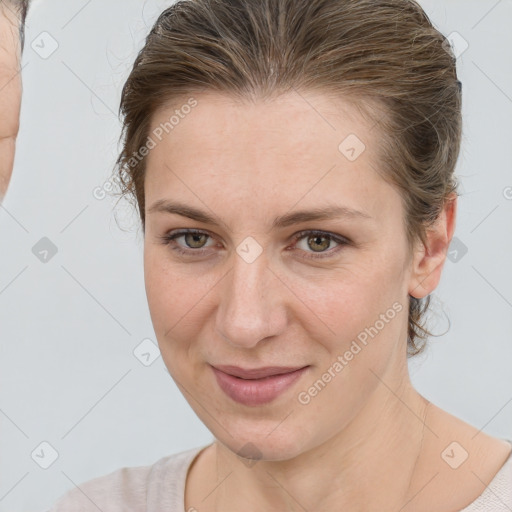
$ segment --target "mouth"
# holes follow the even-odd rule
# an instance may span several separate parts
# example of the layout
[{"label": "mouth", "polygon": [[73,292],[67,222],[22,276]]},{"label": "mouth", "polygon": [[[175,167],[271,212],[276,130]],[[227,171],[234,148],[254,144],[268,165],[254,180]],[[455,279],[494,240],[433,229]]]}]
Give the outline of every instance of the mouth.
[{"label": "mouth", "polygon": [[211,366],[217,382],[222,391],[229,397],[236,402],[249,406],[258,406],[271,402],[288,389],[308,371],[309,366],[299,367],[269,367],[250,369],[245,369],[233,366]]}]

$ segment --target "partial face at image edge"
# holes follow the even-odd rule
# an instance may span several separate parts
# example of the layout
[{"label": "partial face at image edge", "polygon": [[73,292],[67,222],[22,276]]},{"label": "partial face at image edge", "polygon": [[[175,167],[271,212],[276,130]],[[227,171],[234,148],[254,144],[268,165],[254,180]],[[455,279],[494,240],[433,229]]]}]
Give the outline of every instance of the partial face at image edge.
[{"label": "partial face at image edge", "polygon": [[21,104],[22,86],[20,64],[23,38],[24,34],[24,20],[28,2],[15,3],[8,1],[0,1],[0,202],[2,201],[7,191],[12,174],[15,154],[16,140],[19,129],[19,120]]}]

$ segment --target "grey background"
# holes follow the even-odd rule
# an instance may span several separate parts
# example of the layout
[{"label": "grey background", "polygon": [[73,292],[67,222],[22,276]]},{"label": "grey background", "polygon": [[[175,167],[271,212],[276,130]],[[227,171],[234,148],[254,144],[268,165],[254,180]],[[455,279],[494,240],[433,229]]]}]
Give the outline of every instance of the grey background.
[{"label": "grey background", "polygon": [[[169,2],[128,0],[43,0],[34,1],[28,17],[23,68],[24,91],[20,131],[13,180],[0,214],[0,512],[43,510],[74,485],[122,467],[151,464],[163,456],[211,442],[212,435],[196,417],[167,372],[160,356],[147,367],[132,353],[144,339],[155,341],[144,290],[142,258],[142,238],[135,213],[122,203],[116,206],[112,198],[96,199],[92,191],[109,179],[117,153],[120,128],[117,113],[121,87],[152,23]],[[438,405],[492,435],[512,440],[512,171],[512,58],[512,1],[461,0],[448,2],[431,0],[421,2],[436,25],[446,36],[456,30],[470,46],[458,57],[458,75],[463,84],[464,114],[464,141],[457,169],[461,182],[455,249],[445,267],[442,283],[435,293],[431,327],[440,335],[431,339],[426,353],[410,361],[413,381],[421,393]],[[58,458],[47,470],[40,467],[51,454],[44,441],[58,451]],[[52,55],[44,59],[39,52],[50,50],[53,39],[59,46]]]}]

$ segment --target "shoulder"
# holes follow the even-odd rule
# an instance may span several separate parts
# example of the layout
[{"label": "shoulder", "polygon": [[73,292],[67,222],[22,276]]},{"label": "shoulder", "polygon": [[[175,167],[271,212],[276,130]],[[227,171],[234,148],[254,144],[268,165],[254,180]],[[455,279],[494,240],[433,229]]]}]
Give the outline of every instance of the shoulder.
[{"label": "shoulder", "polygon": [[123,467],[112,472],[77,485],[60,498],[48,512],[96,512],[100,510],[107,512],[123,512],[129,509],[132,512],[146,512],[148,502],[160,506],[174,506],[177,499],[182,501],[186,476],[189,465],[195,457],[204,447],[197,447],[161,458],[152,465],[133,467]]},{"label": "shoulder", "polygon": [[[509,512],[512,508],[512,451],[507,460],[501,468],[486,487],[482,494],[472,503],[467,507],[460,512]],[[508,440],[507,441],[512,444],[512,441]]]}]

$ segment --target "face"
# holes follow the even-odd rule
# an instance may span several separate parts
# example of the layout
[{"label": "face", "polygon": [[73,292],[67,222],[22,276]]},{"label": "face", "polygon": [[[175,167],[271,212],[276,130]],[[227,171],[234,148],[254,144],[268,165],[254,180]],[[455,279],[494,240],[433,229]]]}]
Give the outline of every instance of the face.
[{"label": "face", "polygon": [[12,172],[14,160],[16,138],[18,131],[21,100],[21,77],[19,73],[20,52],[19,31],[19,21],[15,12],[9,3],[0,2],[0,202],[6,192]]},{"label": "face", "polygon": [[[263,458],[277,460],[289,459],[341,432],[375,394],[378,382],[372,372],[399,379],[404,368],[407,319],[407,296],[412,282],[400,194],[378,174],[377,134],[350,104],[316,93],[289,94],[267,102],[242,103],[212,92],[195,95],[195,108],[183,108],[187,101],[156,113],[152,123],[153,134],[178,111],[185,112],[167,135],[148,153],[145,183],[146,219],[144,250],[145,283],[152,321],[165,365],[195,412],[216,438],[236,452],[249,442],[256,446]],[[305,368],[298,372],[264,381],[241,379],[212,369],[224,365],[254,370],[266,367]],[[341,209],[324,218],[295,214],[329,207]],[[177,203],[190,210],[177,212]],[[193,208],[203,213],[202,217],[191,214]],[[354,135],[366,146],[363,152]]]}]

